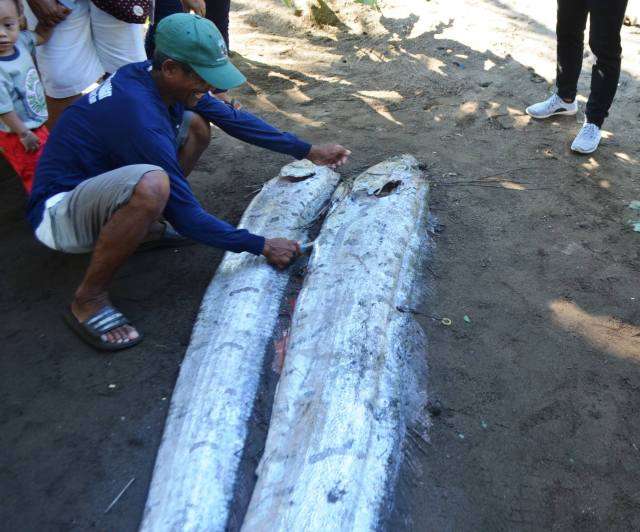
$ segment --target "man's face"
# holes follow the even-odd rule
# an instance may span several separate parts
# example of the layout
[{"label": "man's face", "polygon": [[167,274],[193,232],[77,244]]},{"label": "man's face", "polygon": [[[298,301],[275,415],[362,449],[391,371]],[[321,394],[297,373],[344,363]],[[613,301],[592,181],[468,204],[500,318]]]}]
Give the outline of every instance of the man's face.
[{"label": "man's face", "polygon": [[13,54],[15,44],[18,38],[20,30],[18,14],[16,6],[14,2],[9,0],[0,0],[0,56],[9,55]]},{"label": "man's face", "polygon": [[198,102],[212,87],[193,71],[187,72],[177,62],[168,59],[163,65],[163,72],[170,88],[174,99],[188,107],[194,107]]}]

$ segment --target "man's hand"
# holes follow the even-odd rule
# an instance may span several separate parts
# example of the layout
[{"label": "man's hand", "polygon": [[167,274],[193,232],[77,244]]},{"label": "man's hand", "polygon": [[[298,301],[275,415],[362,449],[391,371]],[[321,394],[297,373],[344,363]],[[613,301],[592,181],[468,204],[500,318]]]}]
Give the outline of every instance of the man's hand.
[{"label": "man's hand", "polygon": [[30,130],[27,130],[19,135],[20,142],[22,143],[26,151],[30,153],[36,152],[40,147],[41,143],[39,138]]},{"label": "man's hand", "polygon": [[234,98],[229,98],[228,92],[216,92],[212,93],[213,96],[222,101],[230,105],[236,110],[241,110],[242,106],[240,102]]},{"label": "man's hand", "polygon": [[28,0],[28,3],[39,22],[47,26],[53,26],[63,21],[67,17],[70,12],[68,8],[59,3],[55,0]]},{"label": "man's hand", "polygon": [[336,168],[342,165],[346,162],[351,151],[338,144],[327,144],[323,145],[312,146],[306,157],[307,159],[317,165],[324,166],[328,166],[331,168]]},{"label": "man's hand", "polygon": [[274,238],[272,239],[266,239],[262,254],[266,257],[267,262],[281,269],[287,267],[300,253],[300,248],[298,242],[282,238]]},{"label": "man's hand", "polygon": [[196,14],[204,18],[206,14],[206,5],[204,0],[180,0],[184,11],[188,13],[192,11]]}]

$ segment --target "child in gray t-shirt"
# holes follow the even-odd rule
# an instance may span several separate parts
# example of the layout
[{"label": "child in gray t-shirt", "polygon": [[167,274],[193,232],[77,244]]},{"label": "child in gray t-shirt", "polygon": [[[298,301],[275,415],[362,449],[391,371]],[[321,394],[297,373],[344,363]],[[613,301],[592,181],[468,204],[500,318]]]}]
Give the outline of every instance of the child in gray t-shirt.
[{"label": "child in gray t-shirt", "polygon": [[35,32],[19,30],[21,18],[17,2],[20,0],[0,0],[0,150],[21,178],[26,191],[30,192],[36,164],[49,133],[44,125],[48,117],[44,93],[32,55],[35,51],[35,46],[42,44],[49,38],[52,28],[38,24]]}]

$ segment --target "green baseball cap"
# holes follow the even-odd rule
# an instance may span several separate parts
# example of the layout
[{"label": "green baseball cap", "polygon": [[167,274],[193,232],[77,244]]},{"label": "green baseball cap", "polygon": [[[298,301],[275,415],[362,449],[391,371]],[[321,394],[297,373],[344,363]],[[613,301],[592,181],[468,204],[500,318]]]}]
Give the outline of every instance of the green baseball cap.
[{"label": "green baseball cap", "polygon": [[209,20],[194,14],[178,13],[169,16],[160,21],[156,29],[155,40],[156,49],[172,59],[188,65],[204,80],[215,88],[226,90],[236,87],[244,83],[246,79],[242,73],[229,61],[227,47],[221,34],[214,24]]}]

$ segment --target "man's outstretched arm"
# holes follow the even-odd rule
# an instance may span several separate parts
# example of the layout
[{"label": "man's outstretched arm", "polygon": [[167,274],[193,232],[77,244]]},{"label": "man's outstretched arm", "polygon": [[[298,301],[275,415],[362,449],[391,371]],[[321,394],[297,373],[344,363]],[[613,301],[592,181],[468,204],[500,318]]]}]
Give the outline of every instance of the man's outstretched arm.
[{"label": "man's outstretched arm", "polygon": [[273,151],[290,155],[298,159],[306,158],[315,164],[329,166],[333,168],[340,166],[345,163],[351,152],[339,144],[312,145],[287,132],[282,131],[245,110],[238,110],[209,95],[205,95],[193,110],[217,126],[230,135],[243,141]]},{"label": "man's outstretched arm", "polygon": [[195,197],[188,183],[184,178],[176,157],[175,146],[164,134],[147,128],[132,136],[132,148],[137,152],[139,161],[160,166],[170,177],[170,190],[169,197],[163,214],[179,233],[196,241],[226,250],[237,252],[247,251],[257,255],[264,255],[268,262],[280,268],[286,267],[300,252],[297,242],[281,238],[266,239],[261,236],[251,233],[245,229],[238,229],[205,211]]}]

